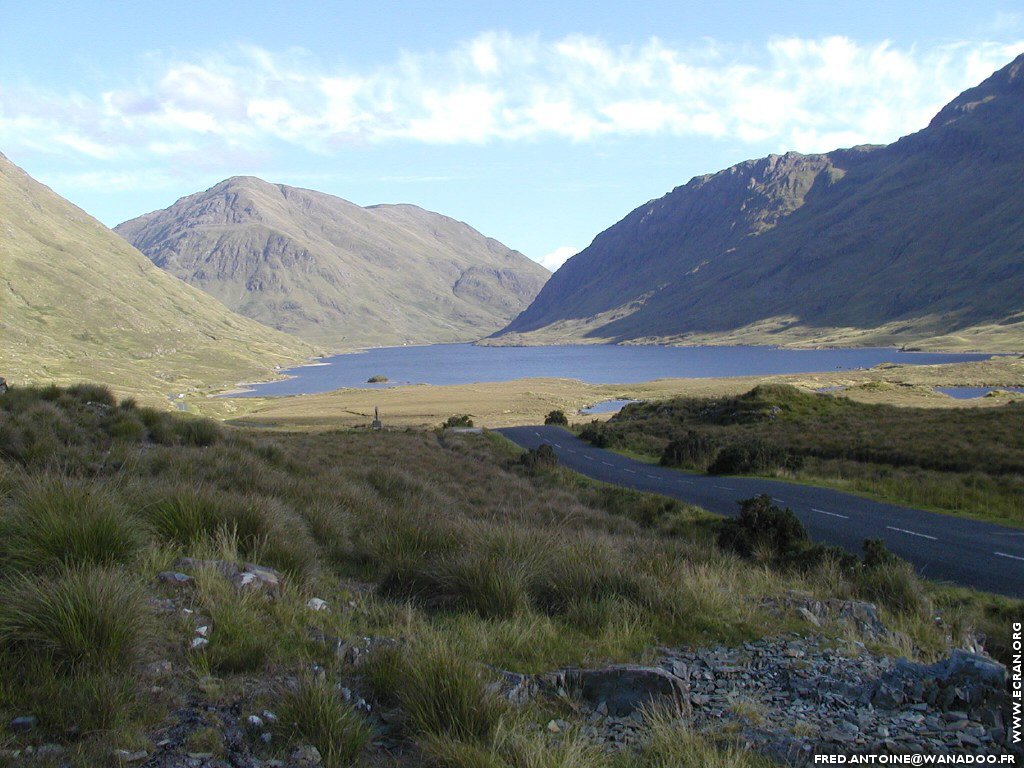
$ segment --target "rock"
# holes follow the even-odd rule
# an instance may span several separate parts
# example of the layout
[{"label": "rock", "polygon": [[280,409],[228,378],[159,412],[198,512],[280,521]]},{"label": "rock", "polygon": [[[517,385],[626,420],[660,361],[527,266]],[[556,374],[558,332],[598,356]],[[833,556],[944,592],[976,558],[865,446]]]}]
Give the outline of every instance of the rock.
[{"label": "rock", "polygon": [[113,756],[116,761],[121,764],[129,764],[141,762],[147,759],[149,755],[146,751],[132,751],[120,749],[113,752]]},{"label": "rock", "polygon": [[250,731],[257,732],[261,732],[264,727],[264,723],[263,719],[256,715],[250,715],[246,720],[246,726]]},{"label": "rock", "polygon": [[802,606],[797,606],[797,613],[803,618],[814,626],[819,627],[821,626],[821,622],[819,618],[809,610]]},{"label": "rock", "polygon": [[569,695],[582,699],[594,706],[604,703],[610,715],[621,717],[648,703],[657,702],[667,702],[676,707],[681,707],[686,697],[686,692],[680,680],[660,667],[645,667],[633,665],[617,665],[598,670],[567,669],[541,680],[541,686],[553,690],[565,690]]},{"label": "rock", "polygon": [[561,729],[556,720],[551,720],[546,727],[549,732],[554,733],[560,733]]},{"label": "rock", "polygon": [[231,581],[239,591],[254,591],[264,593],[274,598],[279,594],[284,579],[283,575],[273,569],[251,564],[246,564],[241,571],[231,577]]},{"label": "rock", "polygon": [[208,637],[210,630],[209,625],[198,626],[195,630],[195,634],[199,637]]},{"label": "rock", "polygon": [[166,677],[171,675],[173,670],[173,666],[171,662],[167,660],[162,660],[148,664],[145,668],[145,673],[147,677],[153,679]]},{"label": "rock", "polygon": [[322,757],[319,751],[313,745],[306,745],[295,748],[290,755],[292,761],[302,766],[319,766],[322,761]]},{"label": "rock", "polygon": [[47,743],[38,747],[35,752],[35,756],[44,758],[59,756],[65,752],[64,747],[58,744],[52,743]]},{"label": "rock", "polygon": [[327,610],[327,602],[322,599],[314,597],[309,600],[306,605],[311,610],[317,612]]},{"label": "rock", "polygon": [[177,587],[181,587],[190,584],[193,580],[191,576],[179,571],[165,571],[157,574],[157,580],[162,583]]},{"label": "rock", "polygon": [[239,568],[235,564],[219,560],[204,560],[187,557],[182,557],[175,561],[174,568],[187,574],[193,574],[201,570],[210,569],[218,572],[227,579],[231,579],[239,572]]},{"label": "rock", "polygon": [[25,733],[34,729],[38,724],[38,718],[34,716],[20,716],[12,719],[9,724],[10,729],[16,733]]},{"label": "rock", "polygon": [[206,638],[200,637],[196,637],[191,640],[190,646],[190,650],[201,650],[208,646],[209,642]]}]

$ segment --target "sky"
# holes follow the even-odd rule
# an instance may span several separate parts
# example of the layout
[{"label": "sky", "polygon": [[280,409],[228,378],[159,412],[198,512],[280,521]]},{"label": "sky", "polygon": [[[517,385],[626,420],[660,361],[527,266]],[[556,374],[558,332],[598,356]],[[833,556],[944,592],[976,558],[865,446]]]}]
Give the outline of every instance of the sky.
[{"label": "sky", "polygon": [[256,175],[268,181],[320,190],[362,204],[409,202],[454,217],[553,269],[633,209],[700,175],[769,153],[822,151],[864,143],[885,143],[923,127],[942,105],[1024,51],[1024,11],[1018,1],[842,2],[515,2],[320,2],[267,0],[195,2],[0,0],[0,153],[110,227],[236,175]]}]

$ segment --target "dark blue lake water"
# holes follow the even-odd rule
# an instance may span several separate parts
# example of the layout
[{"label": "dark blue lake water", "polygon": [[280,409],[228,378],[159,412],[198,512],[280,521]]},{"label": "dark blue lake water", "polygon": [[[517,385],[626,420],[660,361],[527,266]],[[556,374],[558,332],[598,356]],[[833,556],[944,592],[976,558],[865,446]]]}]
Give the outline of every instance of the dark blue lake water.
[{"label": "dark blue lake water", "polygon": [[994,391],[998,391],[1024,393],[1024,388],[1010,387],[957,387],[941,388],[934,390],[957,399],[974,399],[983,397]]},{"label": "dark blue lake water", "polygon": [[[325,392],[344,387],[368,388],[416,383],[440,385],[503,381],[527,377],[573,378],[589,383],[635,383],[659,378],[678,377],[692,378],[820,372],[871,367],[881,363],[930,364],[987,359],[991,355],[902,352],[891,348],[800,350],[747,346],[672,347],[592,345],[533,347],[485,347],[468,344],[381,348],[326,358],[320,364],[295,368],[285,372],[290,379],[252,385],[242,396],[279,396]],[[377,374],[388,377],[388,384],[370,384],[366,381]]]}]

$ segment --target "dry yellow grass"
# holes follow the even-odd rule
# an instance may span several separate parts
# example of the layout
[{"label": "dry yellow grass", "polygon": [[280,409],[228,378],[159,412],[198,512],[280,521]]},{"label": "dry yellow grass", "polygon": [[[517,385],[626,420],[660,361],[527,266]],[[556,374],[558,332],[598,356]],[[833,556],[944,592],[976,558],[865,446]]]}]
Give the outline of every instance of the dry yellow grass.
[{"label": "dry yellow grass", "polygon": [[563,409],[575,422],[608,416],[579,416],[577,411],[591,404],[609,399],[662,399],[680,395],[707,397],[741,394],[762,383],[788,383],[810,391],[828,387],[845,387],[842,394],[858,401],[921,407],[990,407],[1024,395],[1004,395],[961,401],[933,391],[938,386],[1024,386],[1024,358],[999,358],[987,361],[933,366],[881,366],[868,370],[786,375],[782,376],[693,379],[662,379],[637,384],[595,385],[568,379],[547,378],[448,386],[415,385],[381,389],[342,389],[327,393],[280,398],[195,398],[189,401],[190,410],[255,426],[322,429],[368,425],[377,405],[387,426],[404,427],[436,426],[453,414],[471,414],[478,426],[496,427],[540,423],[550,410]]}]

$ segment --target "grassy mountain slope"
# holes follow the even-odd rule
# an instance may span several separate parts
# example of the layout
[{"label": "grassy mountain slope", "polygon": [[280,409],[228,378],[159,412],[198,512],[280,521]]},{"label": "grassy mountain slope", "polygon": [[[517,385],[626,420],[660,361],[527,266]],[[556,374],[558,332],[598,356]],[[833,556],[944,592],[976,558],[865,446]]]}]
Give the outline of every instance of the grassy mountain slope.
[{"label": "grassy mountain slope", "polygon": [[121,389],[157,394],[199,385],[225,384],[270,375],[273,365],[294,362],[313,353],[311,347],[228,311],[224,306],[153,266],[144,256],[91,217],[24,173],[0,154],[0,374],[17,383],[88,379],[112,384]]},{"label": "grassy mountain slope", "polygon": [[924,130],[884,147],[862,147],[809,156],[793,153],[745,162],[721,172],[700,177],[633,211],[560,269],[531,306],[502,332],[505,341],[577,340],[853,344],[908,343],[953,348],[1024,349],[1024,200],[1019,193],[1024,147],[1024,55],[945,107]]},{"label": "grassy mountain slope", "polygon": [[234,177],[202,192],[182,199],[169,208],[120,224],[115,230],[168,272],[211,294],[238,313],[336,350],[366,345],[467,341],[496,331],[530,303],[549,275],[544,268],[462,223],[411,205],[382,205],[365,208],[319,192],[271,184],[252,177]]}]

